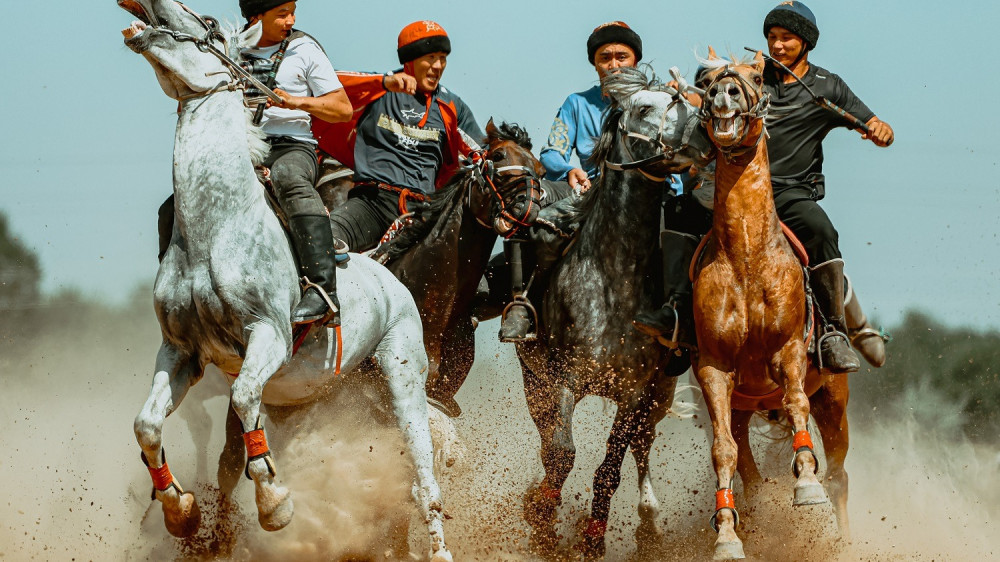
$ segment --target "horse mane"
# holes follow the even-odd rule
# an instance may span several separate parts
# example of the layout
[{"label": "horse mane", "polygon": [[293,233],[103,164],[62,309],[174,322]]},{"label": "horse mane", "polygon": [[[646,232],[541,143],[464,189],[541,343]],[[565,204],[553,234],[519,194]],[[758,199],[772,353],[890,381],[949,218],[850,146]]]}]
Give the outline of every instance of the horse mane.
[{"label": "horse mane", "polygon": [[[649,65],[641,65],[635,68],[626,67],[606,76],[602,81],[602,88],[611,97],[611,103],[605,112],[600,136],[596,140],[590,160],[600,170],[609,157],[617,136],[620,121],[631,105],[633,94],[643,90],[659,90],[664,88]],[[608,174],[602,171],[595,185],[583,195],[578,207],[582,215],[587,216],[594,210],[599,193],[607,182]]]},{"label": "horse mane", "polygon": [[[413,221],[398,232],[396,236],[380,253],[387,255],[389,261],[396,259],[426,238],[441,217],[451,210],[461,194],[465,194],[472,179],[473,169],[460,168],[452,177],[447,184],[430,195],[427,202],[414,212]],[[490,140],[499,140],[513,142],[530,151],[533,147],[529,133],[517,124],[502,122],[496,129],[495,137]],[[467,185],[461,189],[463,183]]]},{"label": "horse mane", "polygon": [[[461,170],[454,174],[447,184],[430,195],[427,200],[413,213],[412,222],[400,229],[395,237],[382,249],[377,253],[386,255],[389,262],[400,257],[426,238],[442,216],[446,215],[467,190],[467,186],[471,181],[471,170]],[[459,189],[464,184],[465,188]]]},{"label": "horse mane", "polygon": [[532,150],[532,142],[529,133],[523,128],[516,123],[509,123],[503,122],[497,129],[496,140],[504,140],[513,142],[528,150]]},{"label": "horse mane", "polygon": [[[253,123],[255,108],[246,108],[245,112],[246,118],[248,149],[252,165],[255,167],[263,164],[270,151],[270,146],[266,141],[266,137],[261,126]],[[228,22],[220,23],[222,33],[226,39],[226,45],[229,50],[229,57],[239,60],[238,37],[243,32],[240,28]]]}]

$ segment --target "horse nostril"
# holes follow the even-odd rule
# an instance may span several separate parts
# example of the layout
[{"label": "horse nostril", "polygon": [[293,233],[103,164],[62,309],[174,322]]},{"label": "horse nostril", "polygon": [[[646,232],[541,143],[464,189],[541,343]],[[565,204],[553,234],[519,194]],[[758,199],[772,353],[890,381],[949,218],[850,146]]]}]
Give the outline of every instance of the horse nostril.
[{"label": "horse nostril", "polygon": [[732,97],[737,97],[740,93],[739,89],[734,85],[730,86],[727,93]]}]

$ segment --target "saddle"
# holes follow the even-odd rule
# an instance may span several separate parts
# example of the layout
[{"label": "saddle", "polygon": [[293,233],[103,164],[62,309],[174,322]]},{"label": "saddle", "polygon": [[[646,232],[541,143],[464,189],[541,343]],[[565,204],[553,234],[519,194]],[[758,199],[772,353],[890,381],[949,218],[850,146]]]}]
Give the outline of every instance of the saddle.
[{"label": "saddle", "polygon": [[[286,232],[290,232],[287,217],[281,208],[276,197],[270,175],[270,169],[263,166],[256,166],[255,171],[259,181],[264,187],[266,201],[272,210]],[[348,253],[350,250],[346,242],[338,238],[333,237],[335,257],[337,263],[344,263],[350,260]]]}]

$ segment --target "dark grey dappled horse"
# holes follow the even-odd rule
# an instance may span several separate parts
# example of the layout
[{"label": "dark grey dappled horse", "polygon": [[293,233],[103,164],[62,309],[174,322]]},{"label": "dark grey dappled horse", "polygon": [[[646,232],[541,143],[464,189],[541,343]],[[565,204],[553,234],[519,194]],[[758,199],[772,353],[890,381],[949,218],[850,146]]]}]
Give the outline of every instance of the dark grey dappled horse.
[{"label": "dark grey dappled horse", "polygon": [[314,328],[294,357],[290,314],[301,293],[288,236],[267,203],[253,165],[262,160],[267,148],[259,128],[252,125],[231,67],[223,63],[223,57],[236,57],[241,46],[256,45],[261,33],[259,25],[242,32],[222,33],[214,22],[171,0],[119,0],[119,5],[139,19],[123,31],[128,47],[148,59],[166,95],[181,102],[175,139],[173,171],[176,218],[172,238],[156,278],[154,303],[163,339],[157,358],[151,393],[135,421],[135,432],[154,483],[155,497],[162,502],[167,530],[179,537],[195,533],[201,517],[193,494],[184,491],[168,469],[162,448],[162,425],[211,363],[229,375],[232,408],[242,425],[248,457],[247,474],[254,481],[259,523],[267,530],[279,530],[290,522],[293,508],[289,490],[276,484],[277,469],[268,447],[260,417],[262,404],[296,408],[322,398],[337,382],[336,369],[349,378],[373,355],[388,387],[387,408],[396,418],[417,474],[413,491],[428,530],[431,560],[441,562],[452,560],[444,542],[442,497],[433,473],[433,455],[424,387],[428,368],[419,314],[410,293],[389,271],[364,256],[355,255],[339,274],[343,342],[332,328]]},{"label": "dark grey dappled horse", "polygon": [[575,455],[572,433],[574,405],[587,395],[598,395],[617,403],[618,409],[608,442],[606,457],[594,476],[594,496],[590,520],[581,544],[586,557],[602,557],[611,497],[618,487],[624,454],[630,445],[638,467],[640,492],[638,539],[641,547],[660,536],[657,520],[659,506],[650,481],[648,459],[657,423],[666,415],[672,403],[677,378],[665,376],[665,369],[687,369],[687,358],[671,356],[666,348],[632,328],[632,319],[639,309],[652,307],[655,293],[650,272],[657,246],[665,176],[704,162],[711,149],[696,119],[696,109],[670,89],[652,86],[646,75],[638,69],[625,69],[607,78],[604,85],[613,100],[592,159],[601,170],[601,178],[582,200],[581,225],[574,243],[549,274],[543,301],[538,342],[517,344],[528,408],[541,436],[541,457],[546,475],[537,487],[530,488],[525,499],[525,517],[533,528],[533,542],[543,548],[555,546],[554,514],[561,500],[561,489],[573,466]]}]

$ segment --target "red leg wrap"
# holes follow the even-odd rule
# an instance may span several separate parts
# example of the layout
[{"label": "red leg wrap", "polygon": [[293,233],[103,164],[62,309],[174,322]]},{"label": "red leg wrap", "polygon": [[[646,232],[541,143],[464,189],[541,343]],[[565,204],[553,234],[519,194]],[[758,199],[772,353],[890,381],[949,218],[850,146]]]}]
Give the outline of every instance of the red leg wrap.
[{"label": "red leg wrap", "polygon": [[248,458],[254,458],[268,453],[269,450],[263,429],[257,429],[243,434],[247,452]]},{"label": "red leg wrap", "polygon": [[174,478],[171,473],[167,464],[165,462],[161,467],[157,468],[148,467],[155,489],[159,491],[163,491],[169,488],[174,483]]},{"label": "red leg wrap", "polygon": [[543,483],[539,489],[543,497],[552,500],[557,500],[561,499],[561,489],[557,489],[549,487]]},{"label": "red leg wrap", "polygon": [[587,536],[593,538],[602,538],[606,534],[607,526],[607,521],[605,521],[594,519],[590,519],[589,523],[584,533]]}]

